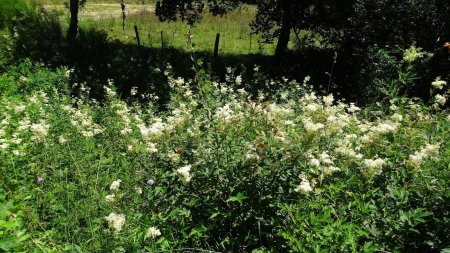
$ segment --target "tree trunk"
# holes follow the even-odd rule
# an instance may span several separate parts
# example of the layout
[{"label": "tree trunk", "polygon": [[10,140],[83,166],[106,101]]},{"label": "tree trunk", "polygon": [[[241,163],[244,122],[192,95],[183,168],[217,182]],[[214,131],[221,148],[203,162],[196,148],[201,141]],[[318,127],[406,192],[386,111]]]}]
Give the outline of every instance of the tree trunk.
[{"label": "tree trunk", "polygon": [[277,58],[281,58],[287,50],[288,49],[288,45],[290,38],[290,34],[292,26],[289,16],[289,12],[284,12],[283,15],[280,32],[278,37],[278,41],[275,53],[275,57]]},{"label": "tree trunk", "polygon": [[68,39],[72,40],[75,39],[78,33],[78,20],[79,4],[79,0],[70,0],[70,23],[68,33]]}]

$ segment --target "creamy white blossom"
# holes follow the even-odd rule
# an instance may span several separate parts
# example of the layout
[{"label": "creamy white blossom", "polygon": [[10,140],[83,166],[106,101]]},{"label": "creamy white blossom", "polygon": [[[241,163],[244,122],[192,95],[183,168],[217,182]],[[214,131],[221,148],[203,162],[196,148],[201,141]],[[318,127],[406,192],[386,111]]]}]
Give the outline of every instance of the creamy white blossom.
[{"label": "creamy white blossom", "polygon": [[115,194],[110,194],[105,196],[105,200],[108,202],[114,202],[115,200]]},{"label": "creamy white blossom", "polygon": [[192,177],[190,173],[191,167],[191,165],[187,165],[182,167],[178,169],[177,170],[178,174],[180,175],[183,182],[183,183],[187,183],[191,181]]},{"label": "creamy white blossom", "polygon": [[159,229],[155,227],[151,227],[147,230],[146,237],[149,238],[155,238],[161,235],[161,233]]},{"label": "creamy white blossom", "polygon": [[119,188],[122,181],[123,180],[118,179],[118,180],[113,181],[110,186],[110,190],[115,191],[117,191]]},{"label": "creamy white blossom", "polygon": [[295,191],[303,194],[306,194],[313,190],[313,189],[310,183],[307,179],[302,173],[301,175],[299,175],[301,182],[299,186],[295,189]]},{"label": "creamy white blossom", "polygon": [[448,83],[440,79],[440,77],[437,77],[435,81],[432,82],[432,86],[437,89],[441,89]]},{"label": "creamy white blossom", "polygon": [[121,231],[123,226],[125,222],[125,216],[126,215],[122,214],[111,213],[106,217],[105,218],[108,222],[109,227],[115,231],[117,233]]}]

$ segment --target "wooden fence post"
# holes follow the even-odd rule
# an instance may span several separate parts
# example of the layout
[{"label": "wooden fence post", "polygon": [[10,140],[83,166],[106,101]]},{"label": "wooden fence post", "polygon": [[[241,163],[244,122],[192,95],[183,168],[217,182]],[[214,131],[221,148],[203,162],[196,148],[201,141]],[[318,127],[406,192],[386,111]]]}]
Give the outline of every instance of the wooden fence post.
[{"label": "wooden fence post", "polygon": [[163,52],[164,48],[164,38],[163,31],[160,31],[161,43],[161,49]]},{"label": "wooden fence post", "polygon": [[251,53],[252,43],[252,33],[250,33],[249,37],[250,35],[250,42],[248,55],[249,54]]},{"label": "wooden fence post", "polygon": [[135,25],[134,28],[136,36],[137,44],[139,48],[140,46],[140,39],[137,25]]},{"label": "wooden fence post", "polygon": [[214,49],[214,58],[217,58],[218,57],[219,45],[220,37],[220,33],[217,33],[216,36],[215,44]]},{"label": "wooden fence post", "polygon": [[126,13],[125,9],[126,7],[124,1],[125,0],[122,0],[121,4],[122,14],[122,21],[123,21],[122,25],[123,31],[125,31],[126,17]]}]

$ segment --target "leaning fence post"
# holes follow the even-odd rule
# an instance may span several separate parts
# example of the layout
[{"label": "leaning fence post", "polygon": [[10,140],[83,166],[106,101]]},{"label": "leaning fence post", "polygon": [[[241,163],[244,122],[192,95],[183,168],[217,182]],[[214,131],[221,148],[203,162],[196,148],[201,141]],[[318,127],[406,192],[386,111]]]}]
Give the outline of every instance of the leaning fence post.
[{"label": "leaning fence post", "polygon": [[217,58],[218,56],[219,45],[220,37],[220,33],[217,33],[216,36],[215,44],[214,49],[214,58]]},{"label": "leaning fence post", "polygon": [[163,31],[160,31],[161,43],[161,49],[164,50],[164,40]]},{"label": "leaning fence post", "polygon": [[137,25],[135,25],[134,28],[136,36],[137,44],[139,48],[140,46],[140,39]]},{"label": "leaning fence post", "polygon": [[250,33],[249,37],[250,35],[250,42],[248,55],[249,54],[251,53],[252,43],[252,33]]}]

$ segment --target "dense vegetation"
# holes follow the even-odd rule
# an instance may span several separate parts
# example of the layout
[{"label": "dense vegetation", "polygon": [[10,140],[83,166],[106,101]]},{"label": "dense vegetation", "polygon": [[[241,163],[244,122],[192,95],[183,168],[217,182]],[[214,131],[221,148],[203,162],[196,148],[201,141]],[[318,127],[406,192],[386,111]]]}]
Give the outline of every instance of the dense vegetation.
[{"label": "dense vegetation", "polygon": [[[340,27],[339,42],[328,43],[327,27],[314,28],[313,24],[290,27],[309,28],[301,33],[305,42],[275,58],[265,55],[213,57],[206,52],[196,51],[194,28],[185,26],[187,35],[185,49],[140,47],[121,41],[112,41],[107,32],[82,27],[75,38],[67,39],[67,27],[58,16],[18,1],[5,0],[0,7],[0,186],[0,252],[443,252],[450,252],[450,117],[448,109],[450,67],[447,23],[436,23],[445,13],[438,9],[440,1],[356,1],[347,27]],[[427,17],[424,24],[399,25],[406,20],[418,20]],[[438,43],[431,41],[427,33],[434,32],[440,36]],[[362,20],[388,16],[373,25]],[[394,3],[407,14],[386,7]],[[392,32],[385,39],[380,36],[387,31]],[[266,1],[276,4],[289,3],[281,1]],[[308,36],[316,38],[306,43]],[[298,68],[309,63],[309,68]]]}]

